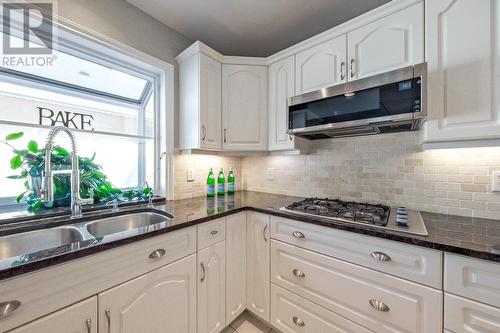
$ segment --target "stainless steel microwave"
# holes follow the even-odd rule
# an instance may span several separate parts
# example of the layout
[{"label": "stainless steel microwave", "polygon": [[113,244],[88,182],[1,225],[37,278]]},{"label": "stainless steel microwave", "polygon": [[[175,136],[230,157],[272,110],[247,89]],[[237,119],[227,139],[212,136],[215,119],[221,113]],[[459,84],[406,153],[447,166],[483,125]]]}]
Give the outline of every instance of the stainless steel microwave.
[{"label": "stainless steel microwave", "polygon": [[289,98],[288,103],[288,132],[293,135],[313,140],[320,139],[387,133],[405,131],[414,131],[420,129],[426,115],[426,79],[427,69],[426,62],[370,77],[337,85]]}]

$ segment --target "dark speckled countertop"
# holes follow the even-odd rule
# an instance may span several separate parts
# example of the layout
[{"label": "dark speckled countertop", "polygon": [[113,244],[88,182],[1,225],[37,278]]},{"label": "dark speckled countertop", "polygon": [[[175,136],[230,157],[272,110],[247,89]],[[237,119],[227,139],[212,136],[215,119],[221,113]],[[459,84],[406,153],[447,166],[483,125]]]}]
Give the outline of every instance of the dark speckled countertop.
[{"label": "dark speckled countertop", "polygon": [[[191,199],[168,201],[156,201],[152,209],[164,214],[169,213],[175,216],[167,222],[122,233],[98,238],[89,239],[76,243],[33,253],[28,253],[18,257],[0,259],[0,280],[5,279],[72,260],[120,246],[166,233],[241,211],[250,210],[324,226],[439,250],[446,251],[500,263],[500,221],[487,219],[462,217],[422,212],[422,217],[430,235],[426,237],[394,232],[362,225],[328,221],[314,218],[292,215],[279,209],[301,198],[247,191],[242,191],[230,196],[208,199],[204,197]],[[118,213],[113,213],[108,209],[89,212],[81,219],[70,220],[62,211],[45,214],[28,215],[17,212],[13,214],[6,213],[0,214],[0,237],[14,233],[40,228],[40,223],[45,227],[61,226],[76,223],[84,223],[95,219],[123,214],[137,210],[149,211],[145,204],[123,206]]]}]

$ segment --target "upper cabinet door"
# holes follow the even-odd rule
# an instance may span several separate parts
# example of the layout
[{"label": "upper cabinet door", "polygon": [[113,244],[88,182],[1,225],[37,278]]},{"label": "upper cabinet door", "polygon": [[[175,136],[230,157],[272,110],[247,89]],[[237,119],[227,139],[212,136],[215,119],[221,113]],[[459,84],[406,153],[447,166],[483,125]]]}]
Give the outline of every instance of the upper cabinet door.
[{"label": "upper cabinet door", "polygon": [[424,61],[424,4],[422,2],[388,16],[348,33],[348,44],[349,80],[354,80],[374,75],[419,63]]},{"label": "upper cabinet door", "polygon": [[190,256],[158,269],[106,291],[98,295],[99,311],[99,332],[116,333],[134,333],[138,332],[157,333],[171,332],[180,333],[196,333],[196,254]]},{"label": "upper cabinet door", "polygon": [[296,87],[295,91],[297,95],[335,85],[346,81],[347,74],[346,53],[346,35],[341,36],[300,52],[296,56]]},{"label": "upper cabinet door", "polygon": [[222,65],[223,118],[223,149],[228,150],[267,150],[267,136],[267,68],[263,66],[229,65]]},{"label": "upper cabinet door", "polygon": [[221,90],[221,64],[204,54],[200,54],[200,116],[201,148],[219,150],[221,149],[221,111],[222,107],[221,102],[222,95]]},{"label": "upper cabinet door", "polygon": [[469,0],[434,0],[426,2],[427,50],[428,72],[428,120],[426,124],[426,141],[454,141],[458,140],[500,138],[500,91],[498,85],[500,76],[498,38],[500,31],[499,17],[500,11],[500,1],[496,0],[473,1]]},{"label": "upper cabinet door", "polygon": [[293,55],[282,60],[272,64],[269,68],[269,128],[269,150],[285,150],[294,148],[294,144],[293,137],[287,133],[288,126],[287,122],[288,111],[287,102],[288,98],[294,96],[295,74],[295,60]]}]

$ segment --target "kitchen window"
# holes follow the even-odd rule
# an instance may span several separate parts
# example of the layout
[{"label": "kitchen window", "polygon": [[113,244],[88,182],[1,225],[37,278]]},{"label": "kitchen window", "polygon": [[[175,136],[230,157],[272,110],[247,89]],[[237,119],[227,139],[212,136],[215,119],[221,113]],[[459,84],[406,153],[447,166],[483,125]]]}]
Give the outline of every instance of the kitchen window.
[{"label": "kitchen window", "polygon": [[[169,65],[153,58],[149,63],[130,56],[134,49],[121,52],[113,45],[88,39],[63,29],[59,33],[58,49],[53,51],[52,55],[54,60],[52,66],[7,66],[0,64],[0,137],[2,141],[9,133],[24,132],[23,138],[7,142],[17,149],[26,149],[29,141],[35,140],[42,149],[48,133],[53,126],[64,126],[74,130],[77,139],[79,156],[91,158],[102,167],[102,171],[113,186],[122,189],[140,188],[147,182],[156,194],[167,195],[166,176],[168,148],[174,144],[166,142],[166,114],[159,109],[170,109],[171,101],[166,101],[172,79],[165,76],[172,73]],[[8,179],[7,177],[19,173],[11,169],[10,161],[13,156],[12,147],[0,142],[0,177],[5,185],[0,187],[0,205],[14,204],[16,196],[23,192],[25,179]],[[69,140],[64,136],[59,136],[55,143],[69,149]],[[167,70],[153,65],[166,65]]]}]

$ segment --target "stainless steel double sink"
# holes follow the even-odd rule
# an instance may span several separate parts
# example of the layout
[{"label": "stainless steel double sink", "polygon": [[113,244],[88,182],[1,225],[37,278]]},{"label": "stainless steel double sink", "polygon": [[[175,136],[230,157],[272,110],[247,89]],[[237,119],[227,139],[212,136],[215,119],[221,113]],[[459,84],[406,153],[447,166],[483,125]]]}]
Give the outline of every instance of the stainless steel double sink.
[{"label": "stainless steel double sink", "polygon": [[161,214],[157,212],[149,211],[133,212],[133,211],[114,216],[95,219],[91,221],[77,223],[61,226],[18,233],[0,237],[0,259],[15,257],[25,254],[32,253],[77,243],[85,240],[105,237],[113,235],[118,236],[113,238],[113,240],[119,239],[120,233],[124,239],[129,236],[131,232],[137,231],[146,232],[155,230],[166,225],[172,216],[168,214]]}]

